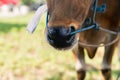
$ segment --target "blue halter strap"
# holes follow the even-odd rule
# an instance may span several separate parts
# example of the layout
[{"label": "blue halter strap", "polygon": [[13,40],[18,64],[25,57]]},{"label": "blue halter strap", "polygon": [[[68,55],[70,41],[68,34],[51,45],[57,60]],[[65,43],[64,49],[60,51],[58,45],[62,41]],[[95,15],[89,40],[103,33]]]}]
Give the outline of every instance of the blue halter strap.
[{"label": "blue halter strap", "polygon": [[[85,22],[83,23],[83,27],[80,29],[74,31],[69,34],[72,35],[76,35],[74,34],[78,33],[88,30],[92,29],[99,30],[99,26],[96,22],[95,20],[96,14],[97,12],[102,13],[104,13],[106,9],[106,4],[102,4],[101,6],[96,5],[98,4],[98,0],[94,0],[93,3],[92,8],[91,8],[93,12],[93,16],[90,18],[86,18]],[[46,27],[48,28],[49,14],[49,12],[47,12],[46,21]]]}]

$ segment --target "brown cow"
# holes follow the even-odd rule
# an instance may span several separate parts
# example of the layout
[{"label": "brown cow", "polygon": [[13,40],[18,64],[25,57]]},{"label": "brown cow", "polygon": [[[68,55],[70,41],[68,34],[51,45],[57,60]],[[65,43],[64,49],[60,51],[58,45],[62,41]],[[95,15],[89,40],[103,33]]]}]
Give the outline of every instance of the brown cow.
[{"label": "brown cow", "polygon": [[[72,47],[74,55],[76,56],[76,61],[77,79],[79,80],[83,80],[85,79],[86,71],[86,66],[84,53],[84,49],[86,49],[90,58],[92,58],[94,57],[96,53],[97,47],[93,47],[83,46],[78,43],[81,42],[88,44],[94,44],[92,45],[99,44],[113,41],[116,37],[116,35],[109,35],[105,32],[92,29],[79,33],[75,35],[70,35],[71,32],[78,29],[80,29],[84,26],[82,26],[85,21],[86,18],[92,16],[92,12],[91,7],[93,3],[94,0],[47,0],[47,4],[49,16],[48,28],[46,30],[46,36],[49,43],[51,45],[55,48],[61,50],[61,49],[63,50],[68,49]],[[97,13],[95,20],[101,26],[106,29],[114,31],[118,28],[120,20],[120,9],[119,11],[120,5],[120,0],[99,0],[98,3],[99,6],[103,4],[104,3],[107,5],[105,13],[101,14],[102,13]],[[113,53],[116,46],[117,42],[109,46],[106,46],[105,49],[104,55],[101,68],[101,71],[105,80],[111,80],[111,65]]]},{"label": "brown cow", "polygon": [[[76,40],[78,40],[85,43],[92,44],[99,44],[102,42],[109,42],[115,39],[116,37],[117,36],[111,35],[108,37],[106,33],[99,31],[93,30],[89,30],[78,34],[74,36],[70,36],[68,35],[72,30],[81,28],[83,23],[85,20],[87,16],[91,16],[91,12],[90,7],[94,0],[47,0],[48,11],[50,16],[49,19],[48,27],[49,27],[47,35],[48,41],[52,46],[58,49],[64,49],[69,48],[74,45],[75,45]],[[104,3],[107,5],[107,8],[104,14],[100,14],[98,13],[96,17],[96,22],[100,24],[100,26],[113,31],[117,29],[119,25],[120,19],[120,10],[118,10],[120,7],[120,0],[99,0],[98,4],[100,5]],[[87,51],[90,58],[93,58],[95,55],[97,48],[89,47],[84,47],[78,44],[77,42],[77,47],[76,45],[73,49],[73,52],[75,55],[77,59],[76,63],[76,67],[78,78],[78,80],[84,80],[86,72],[86,66],[84,56],[84,50],[82,49],[86,48]],[[111,78],[111,65],[113,53],[117,42],[108,47],[105,47],[105,51],[101,70],[105,80],[110,80]]]}]

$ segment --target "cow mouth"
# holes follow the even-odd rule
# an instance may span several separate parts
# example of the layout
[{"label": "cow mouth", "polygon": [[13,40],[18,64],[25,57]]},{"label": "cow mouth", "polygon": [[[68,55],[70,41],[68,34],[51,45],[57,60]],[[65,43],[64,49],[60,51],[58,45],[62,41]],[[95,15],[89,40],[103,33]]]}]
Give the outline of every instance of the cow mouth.
[{"label": "cow mouth", "polygon": [[67,37],[59,36],[53,39],[48,35],[47,34],[47,39],[48,43],[56,49],[60,50],[64,50],[69,49],[76,43],[75,35],[65,36]]}]

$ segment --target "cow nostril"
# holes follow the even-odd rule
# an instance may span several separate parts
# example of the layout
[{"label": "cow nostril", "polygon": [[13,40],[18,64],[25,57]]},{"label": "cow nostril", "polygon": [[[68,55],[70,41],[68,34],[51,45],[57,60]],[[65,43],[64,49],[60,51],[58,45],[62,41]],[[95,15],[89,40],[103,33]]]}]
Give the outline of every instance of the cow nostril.
[{"label": "cow nostril", "polygon": [[75,30],[74,26],[70,26],[72,27],[69,27],[69,30],[67,34],[66,41],[68,43],[72,42],[74,39],[74,35],[71,35],[71,32],[75,31]]},{"label": "cow nostril", "polygon": [[68,36],[72,33],[71,32],[75,31],[75,30],[74,26],[72,26],[68,28],[67,34]]},{"label": "cow nostril", "polygon": [[71,33],[72,32],[75,30],[74,26],[70,26],[72,27],[67,28],[66,33],[66,34],[68,37]]},{"label": "cow nostril", "polygon": [[69,27],[71,28],[71,32],[75,31],[75,27],[73,26]]},{"label": "cow nostril", "polygon": [[57,31],[56,32],[55,28],[48,28],[47,30],[49,38],[53,39],[54,37],[55,39],[55,35]]}]

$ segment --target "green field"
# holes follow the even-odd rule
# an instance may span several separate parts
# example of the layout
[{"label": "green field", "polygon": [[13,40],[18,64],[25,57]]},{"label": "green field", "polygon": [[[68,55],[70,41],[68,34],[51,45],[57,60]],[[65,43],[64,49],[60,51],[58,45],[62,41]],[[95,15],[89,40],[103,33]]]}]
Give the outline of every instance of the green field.
[{"label": "green field", "polygon": [[[35,34],[29,34],[26,30],[26,26],[33,14],[31,13],[25,16],[20,16],[12,18],[0,18],[0,80],[76,80],[76,74],[74,66],[75,66],[75,60],[73,55],[71,51],[58,51],[54,49],[50,46],[47,43],[44,32],[45,26],[45,20],[44,15],[42,18],[37,29],[34,33]],[[98,70],[96,70],[100,68],[100,65],[101,61],[103,54],[99,52],[98,53],[93,60],[88,59],[88,57],[86,54],[86,59],[88,64],[89,64],[89,67],[87,75],[86,80],[101,80],[100,75],[100,71]],[[113,72],[112,71],[113,76],[113,80],[116,80],[118,74],[120,69],[120,64],[118,60],[117,53],[117,51],[114,57],[112,66]],[[90,67],[91,66],[93,66],[94,65],[97,69],[94,69]],[[102,49],[99,50],[102,51]]]}]

